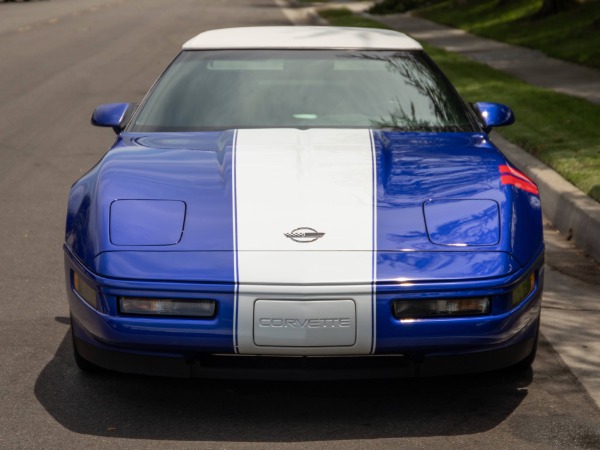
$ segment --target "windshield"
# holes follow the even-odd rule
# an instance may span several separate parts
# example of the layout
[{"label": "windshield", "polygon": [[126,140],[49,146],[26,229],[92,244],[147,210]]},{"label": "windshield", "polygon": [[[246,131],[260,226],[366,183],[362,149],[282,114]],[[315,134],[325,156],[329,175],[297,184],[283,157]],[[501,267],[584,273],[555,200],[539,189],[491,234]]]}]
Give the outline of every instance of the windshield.
[{"label": "windshield", "polygon": [[476,126],[470,113],[447,80],[423,52],[391,51],[295,50],[222,50],[218,51],[183,51],[159,80],[144,101],[129,127],[129,131],[195,131],[243,128],[371,128],[410,131],[473,131]]}]

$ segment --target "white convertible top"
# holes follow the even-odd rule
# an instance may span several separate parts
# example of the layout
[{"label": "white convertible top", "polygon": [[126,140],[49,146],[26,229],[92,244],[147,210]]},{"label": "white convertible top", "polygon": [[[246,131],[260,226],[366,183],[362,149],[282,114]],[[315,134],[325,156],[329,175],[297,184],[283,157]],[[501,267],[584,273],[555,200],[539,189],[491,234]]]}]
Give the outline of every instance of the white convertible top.
[{"label": "white convertible top", "polygon": [[269,26],[267,27],[245,27],[213,30],[204,32],[186,42],[183,46],[183,50],[226,49],[369,49],[392,50],[423,50],[418,42],[402,33],[390,30],[361,28],[319,26]]}]

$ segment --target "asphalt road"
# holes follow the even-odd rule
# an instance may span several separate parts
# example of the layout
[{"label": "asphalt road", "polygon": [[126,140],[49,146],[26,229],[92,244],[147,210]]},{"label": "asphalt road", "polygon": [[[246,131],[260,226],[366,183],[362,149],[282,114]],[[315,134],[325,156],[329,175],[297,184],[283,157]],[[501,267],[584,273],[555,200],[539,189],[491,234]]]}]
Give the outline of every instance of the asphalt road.
[{"label": "asphalt road", "polygon": [[[206,29],[228,26],[286,24],[288,19],[273,0],[134,0],[51,0],[22,3],[0,3],[0,343],[0,449],[39,448],[294,448],[541,448],[600,448],[600,414],[598,407],[545,338],[532,372],[500,372],[479,376],[373,382],[314,383],[271,383],[187,381],[118,375],[87,376],[77,371],[72,358],[62,267],[62,245],[66,200],[70,184],[98,160],[114,138],[111,131],[90,127],[88,118],[95,104],[139,100],[186,39]],[[582,270],[548,270],[549,277],[558,272],[576,286]],[[561,278],[547,284],[565,285]],[[562,260],[559,245],[555,259]]]}]

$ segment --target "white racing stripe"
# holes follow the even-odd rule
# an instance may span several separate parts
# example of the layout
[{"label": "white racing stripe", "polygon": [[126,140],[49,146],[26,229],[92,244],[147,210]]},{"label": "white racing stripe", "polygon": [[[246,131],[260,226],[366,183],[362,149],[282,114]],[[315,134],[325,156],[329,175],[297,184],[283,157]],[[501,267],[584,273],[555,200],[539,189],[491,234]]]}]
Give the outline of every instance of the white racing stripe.
[{"label": "white racing stripe", "polygon": [[[268,130],[239,130],[236,136],[234,182],[234,205],[236,221],[237,269],[239,288],[236,304],[235,342],[240,353],[253,354],[369,354],[372,349],[374,331],[372,282],[374,278],[374,154],[369,130],[323,130],[272,129]],[[337,347],[303,346],[302,341],[291,347],[256,345],[254,339],[254,308],[256,300],[353,300],[356,305],[356,340],[354,344]],[[325,234],[314,242],[297,242],[284,235],[304,226]],[[335,302],[330,302],[329,317],[317,317],[313,319],[336,319]],[[307,329],[307,342],[315,343],[318,329]],[[308,314],[301,322],[294,317],[285,318],[289,324],[304,323]],[[341,285],[340,294],[332,294],[331,285]],[[261,311],[268,311],[268,304],[263,301]],[[309,324],[332,323],[315,320]]]}]

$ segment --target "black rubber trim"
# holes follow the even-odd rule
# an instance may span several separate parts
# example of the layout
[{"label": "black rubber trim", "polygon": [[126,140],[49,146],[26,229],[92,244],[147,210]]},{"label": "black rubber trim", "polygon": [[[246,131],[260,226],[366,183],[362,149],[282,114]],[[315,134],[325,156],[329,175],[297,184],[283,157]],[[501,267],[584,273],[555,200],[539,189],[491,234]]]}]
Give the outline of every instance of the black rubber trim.
[{"label": "black rubber trim", "polygon": [[535,344],[534,336],[512,346],[491,351],[449,356],[429,356],[417,354],[407,355],[382,355],[347,357],[292,357],[192,354],[185,357],[162,357],[110,351],[93,346],[75,336],[75,345],[80,355],[88,361],[105,369],[125,373],[184,378],[267,380],[326,380],[399,378],[479,373],[513,366],[531,354]]}]

